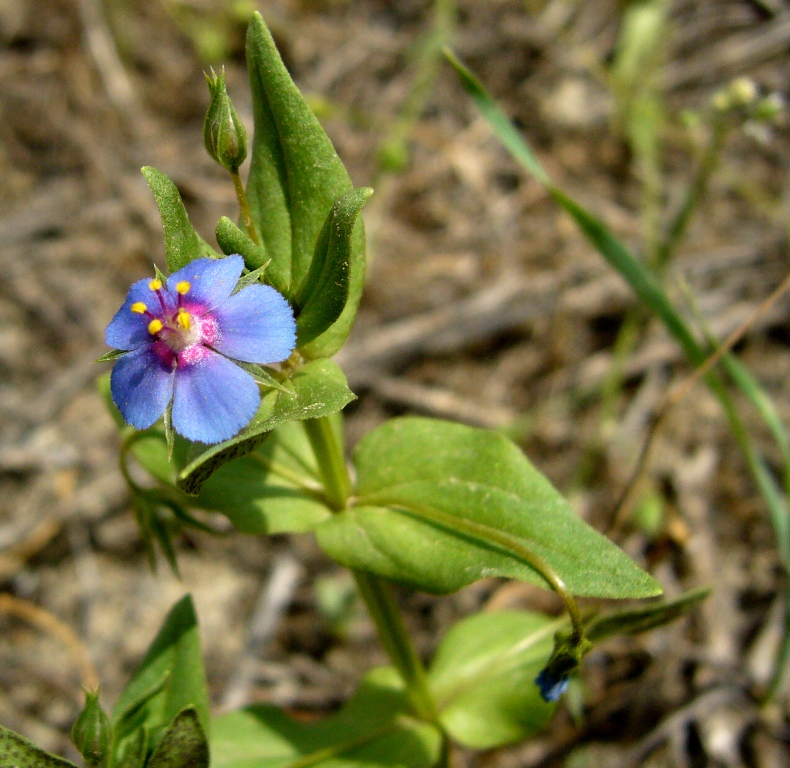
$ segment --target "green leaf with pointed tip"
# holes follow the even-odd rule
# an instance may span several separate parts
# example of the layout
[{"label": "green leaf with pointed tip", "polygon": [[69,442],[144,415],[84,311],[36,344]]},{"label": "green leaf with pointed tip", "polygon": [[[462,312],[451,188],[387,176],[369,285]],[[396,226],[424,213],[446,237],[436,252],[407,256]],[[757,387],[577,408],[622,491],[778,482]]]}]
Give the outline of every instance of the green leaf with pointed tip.
[{"label": "green leaf with pointed tip", "polygon": [[[132,711],[138,723],[146,728],[150,735],[149,743],[154,747],[179,713],[186,708],[192,707],[197,713],[206,732],[209,724],[209,703],[197,621],[191,597],[187,594],[172,608],[135,674],[122,692],[117,702],[111,719],[114,726],[128,719]],[[116,745],[116,755],[125,750],[132,736]]]},{"label": "green leaf with pointed tip", "polygon": [[22,736],[10,730],[0,726],[0,766],[11,768],[78,768],[75,764],[65,759],[47,753]]},{"label": "green leaf with pointed tip", "polygon": [[212,768],[414,768],[431,768],[438,763],[441,752],[441,735],[435,727],[409,717],[409,706],[398,674],[391,668],[378,668],[370,671],[362,681],[357,692],[340,712],[318,722],[301,722],[290,719],[284,712],[272,706],[253,706],[221,716],[214,721],[211,742]]},{"label": "green leaf with pointed tip", "polygon": [[340,316],[348,302],[353,259],[364,258],[364,242],[355,249],[354,232],[359,214],[374,190],[367,188],[351,190],[332,206],[316,243],[314,254],[309,271],[295,295],[294,302],[297,312],[297,346],[301,348],[313,341],[330,327]]},{"label": "green leaf with pointed tip", "polygon": [[218,258],[219,256],[196,232],[192,226],[177,187],[164,173],[152,167],[143,167],[142,172],[155,198],[159,210],[163,228],[168,269],[171,274],[197,258],[206,257]]},{"label": "green leaf with pointed tip", "polygon": [[684,615],[695,608],[711,594],[711,588],[698,588],[684,593],[673,599],[659,601],[594,617],[585,624],[585,636],[592,642],[599,642],[610,637],[623,634],[636,634],[650,630],[668,623]]},{"label": "green leaf with pointed tip", "polygon": [[662,587],[613,544],[581,520],[548,481],[511,441],[499,434],[432,419],[404,418],[391,420],[361,440],[353,454],[358,476],[355,505],[316,527],[317,542],[334,559],[349,567],[370,571],[391,580],[433,593],[453,592],[481,577],[499,576],[516,578],[546,587],[548,583],[529,560],[535,554],[551,567],[573,594],[615,598],[656,596]]},{"label": "green leaf with pointed tip", "polygon": [[147,764],[147,768],[209,768],[209,746],[197,712],[192,708],[186,708],[178,714],[163,736]]},{"label": "green leaf with pointed tip", "polygon": [[441,723],[456,742],[472,749],[488,749],[523,740],[544,729],[557,704],[544,702],[534,681],[552,653],[554,633],[565,621],[526,611],[479,612],[454,625],[440,643],[428,674],[429,683],[439,709]]},{"label": "green leaf with pointed tip", "polygon": [[254,114],[254,137],[247,191],[251,211],[272,262],[272,273],[290,293],[301,284],[308,272],[320,231],[333,204],[353,186],[329,139],[287,72],[269,31],[260,14],[254,13],[250,23],[247,36],[247,55]]},{"label": "green leaf with pointed tip", "polygon": [[[265,247],[257,244],[229,218],[222,216],[218,222],[215,233],[219,246],[226,255],[239,254],[244,258],[245,266],[252,271],[269,263],[270,259]],[[284,293],[288,285],[277,279],[278,275],[273,272],[267,276],[267,282],[270,278],[275,281],[271,283],[280,293]]]},{"label": "green leaf with pointed tip", "polygon": [[[331,360],[316,360],[301,367],[285,385],[290,390],[288,394],[275,390],[264,393],[258,412],[249,425],[235,438],[203,450],[196,455],[188,458],[189,462],[179,474],[178,486],[188,494],[197,494],[203,484],[214,471],[227,462],[250,453],[265,441],[273,429],[283,423],[327,416],[340,410],[356,397],[349,389],[343,371]],[[197,450],[206,447],[195,444]]]},{"label": "green leaf with pointed tip", "polygon": [[253,534],[299,533],[311,530],[318,524],[331,516],[331,511],[323,499],[323,489],[313,453],[302,425],[297,421],[278,426],[266,442],[248,455],[224,464],[204,483],[197,497],[191,500],[192,505],[208,510],[220,512],[228,517],[236,529],[244,533]]}]

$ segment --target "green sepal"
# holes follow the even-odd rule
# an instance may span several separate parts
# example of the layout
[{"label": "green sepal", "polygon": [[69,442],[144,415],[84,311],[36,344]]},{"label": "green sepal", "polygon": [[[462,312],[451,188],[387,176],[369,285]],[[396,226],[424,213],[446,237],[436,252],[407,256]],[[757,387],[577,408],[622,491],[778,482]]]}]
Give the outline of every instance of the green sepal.
[{"label": "green sepal", "polygon": [[326,416],[339,411],[356,397],[349,389],[344,374],[337,364],[329,360],[317,360],[303,365],[284,386],[289,390],[287,394],[274,389],[263,394],[258,412],[249,424],[233,439],[207,448],[199,444],[194,444],[194,454],[187,457],[187,464],[178,475],[178,488],[191,495],[197,494],[205,481],[216,469],[227,462],[248,454],[264,442],[275,427],[282,423]]},{"label": "green sepal", "polygon": [[176,185],[162,172],[152,167],[143,167],[142,172],[155,198],[159,210],[163,228],[167,265],[170,275],[194,260],[203,257],[220,258],[219,254],[201,238],[193,228]]},{"label": "green sepal", "polygon": [[95,363],[112,362],[118,359],[129,352],[126,350],[120,350],[114,349],[105,353],[98,358],[94,361]]},{"label": "green sepal", "polygon": [[217,163],[228,171],[237,172],[247,156],[247,131],[237,113],[227,92],[224,68],[217,75],[212,68],[210,74],[205,74],[211,97],[203,128],[204,144],[208,153]]},{"label": "green sepal", "polygon": [[281,710],[272,706],[252,706],[220,716],[214,722],[211,740],[212,768],[293,768],[297,766],[315,768],[432,768],[438,764],[442,753],[442,736],[435,726],[413,719],[400,677],[393,668],[383,667],[371,670],[364,677],[356,693],[338,713],[316,722],[303,722],[291,719]]},{"label": "green sepal", "polygon": [[267,261],[266,263],[256,269],[247,272],[241,276],[233,292],[234,295],[247,287],[263,281],[269,262]]},{"label": "green sepal", "polygon": [[53,755],[42,750],[26,738],[0,725],[0,766],[12,768],[78,768],[75,764],[63,758]]},{"label": "green sepal", "polygon": [[183,710],[178,714],[165,732],[147,764],[147,768],[209,768],[209,745],[197,711],[190,707]]},{"label": "green sepal", "polygon": [[[341,315],[348,301],[352,274],[358,275],[355,260],[364,259],[364,242],[354,242],[355,226],[359,213],[373,192],[371,188],[359,188],[351,191],[342,197],[332,206],[317,241],[309,271],[293,298],[297,314],[297,346],[303,348],[331,327]],[[360,239],[360,230],[357,226],[356,240]],[[318,345],[314,345],[313,353],[318,352]]]},{"label": "green sepal", "polygon": [[71,740],[85,760],[87,768],[106,768],[109,764],[112,739],[112,727],[107,715],[99,704],[99,691],[85,691],[86,701],[83,709],[74,724],[71,731]]}]

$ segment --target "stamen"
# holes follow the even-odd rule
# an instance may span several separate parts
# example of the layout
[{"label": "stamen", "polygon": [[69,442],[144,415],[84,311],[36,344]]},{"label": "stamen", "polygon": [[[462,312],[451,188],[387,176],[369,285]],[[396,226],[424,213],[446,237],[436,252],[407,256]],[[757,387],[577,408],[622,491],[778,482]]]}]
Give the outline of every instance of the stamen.
[{"label": "stamen", "polygon": [[185,295],[191,288],[191,284],[187,281],[181,281],[176,284],[176,291],[181,295]]},{"label": "stamen", "polygon": [[145,314],[147,311],[147,307],[145,303],[141,302],[137,302],[130,305],[130,310],[134,313],[141,314]]},{"label": "stamen", "polygon": [[177,315],[176,320],[179,325],[185,330],[189,330],[191,326],[191,317],[189,313],[184,309],[180,308]]},{"label": "stamen", "polygon": [[154,279],[149,282],[149,289],[153,291],[159,291],[162,287],[162,281],[158,279]]},{"label": "stamen", "polygon": [[150,322],[148,326],[148,330],[149,334],[154,335],[158,334],[162,330],[163,326],[162,320],[155,319]]}]

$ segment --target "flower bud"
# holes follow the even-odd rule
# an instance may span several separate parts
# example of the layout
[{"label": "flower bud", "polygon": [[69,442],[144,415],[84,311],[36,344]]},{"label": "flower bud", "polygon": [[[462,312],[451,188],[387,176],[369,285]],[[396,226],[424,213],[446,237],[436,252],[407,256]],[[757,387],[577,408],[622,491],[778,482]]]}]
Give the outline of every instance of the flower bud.
[{"label": "flower bud", "polygon": [[779,122],[786,105],[784,97],[779,92],[774,92],[759,100],[755,108],[753,118],[761,122],[772,123]]},{"label": "flower bud", "polygon": [[729,89],[734,106],[750,107],[758,97],[759,94],[757,85],[751,78],[745,77],[738,77],[729,84]]},{"label": "flower bud", "polygon": [[224,70],[218,75],[212,70],[206,77],[211,96],[211,101],[205,118],[203,132],[205,145],[209,155],[224,168],[233,172],[237,171],[246,158],[247,152],[247,133],[227,93]]},{"label": "flower bud", "polygon": [[98,700],[98,691],[86,691],[86,702],[83,710],[74,724],[71,733],[72,741],[82,755],[88,768],[106,768],[109,763],[112,734],[112,728],[108,717],[101,707]]}]

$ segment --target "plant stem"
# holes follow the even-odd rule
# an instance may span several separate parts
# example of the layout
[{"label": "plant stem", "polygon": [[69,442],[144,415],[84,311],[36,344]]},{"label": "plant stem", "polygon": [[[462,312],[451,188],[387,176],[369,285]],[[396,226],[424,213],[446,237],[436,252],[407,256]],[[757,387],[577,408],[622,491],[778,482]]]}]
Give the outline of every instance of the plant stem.
[{"label": "plant stem", "polygon": [[230,171],[239,205],[241,214],[245,227],[250,238],[256,245],[262,245],[252,217],[251,211],[241,178],[237,168]]},{"label": "plant stem", "polygon": [[349,477],[341,442],[328,416],[323,418],[305,420],[303,424],[317,460],[327,499],[334,511],[338,512],[346,508],[351,489],[351,482]]},{"label": "plant stem", "polygon": [[412,644],[406,629],[391,587],[389,583],[370,573],[354,570],[354,575],[357,586],[378,631],[379,638],[389,657],[400,673],[406,685],[407,694],[416,713],[420,718],[438,724],[438,712],[429,689],[425,670]]},{"label": "plant stem", "polygon": [[[438,712],[428,686],[427,675],[408,634],[401,614],[389,583],[370,573],[354,570],[353,572],[359,591],[374,622],[380,641],[391,660],[403,679],[408,697],[417,716],[426,721],[438,724]],[[317,460],[327,499],[335,511],[339,512],[346,508],[352,487],[345,461],[342,443],[329,417],[303,421],[304,426]]]}]

